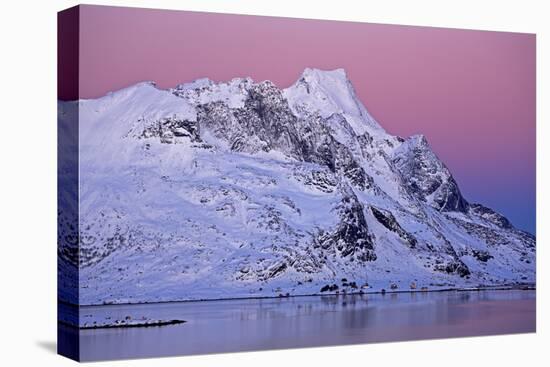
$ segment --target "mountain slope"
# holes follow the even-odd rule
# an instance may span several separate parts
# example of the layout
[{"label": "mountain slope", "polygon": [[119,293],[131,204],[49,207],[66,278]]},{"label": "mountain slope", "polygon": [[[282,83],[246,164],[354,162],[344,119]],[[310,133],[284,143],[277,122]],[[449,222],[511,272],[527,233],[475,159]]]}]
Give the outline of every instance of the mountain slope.
[{"label": "mountain slope", "polygon": [[[95,100],[59,103],[61,127],[71,123],[70,115],[62,112],[79,103],[80,216],[78,249],[80,303],[87,304],[269,296],[384,289],[434,288],[531,283],[535,281],[535,237],[514,228],[505,217],[481,205],[468,203],[447,167],[440,161],[422,135],[404,139],[386,133],[359,101],[343,69],[323,71],[308,68],[294,85],[282,91],[269,81],[256,83],[249,79],[235,79],[224,84],[202,79],[167,90],[158,89],[151,83],[141,83]],[[76,258],[63,251],[63,238],[71,233],[69,224],[60,230],[60,257],[67,265],[76,265]]]}]

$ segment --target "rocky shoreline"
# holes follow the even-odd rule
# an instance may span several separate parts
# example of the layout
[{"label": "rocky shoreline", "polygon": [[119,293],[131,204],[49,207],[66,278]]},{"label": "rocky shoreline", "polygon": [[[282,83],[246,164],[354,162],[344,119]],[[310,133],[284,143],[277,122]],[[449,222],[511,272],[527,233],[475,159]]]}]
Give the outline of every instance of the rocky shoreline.
[{"label": "rocky shoreline", "polygon": [[126,320],[116,320],[115,323],[98,324],[96,323],[89,324],[85,323],[84,325],[77,326],[70,323],[69,322],[59,321],[59,323],[65,326],[76,328],[81,330],[96,329],[119,328],[147,327],[155,327],[180,324],[187,322],[184,320],[172,319],[174,320],[153,320],[126,322]]},{"label": "rocky shoreline", "polygon": [[406,293],[450,292],[488,291],[523,290],[536,290],[536,284],[532,283],[520,283],[511,285],[467,287],[451,287],[429,288],[424,287],[417,289],[393,289],[361,290],[354,292],[330,292],[303,294],[281,294],[273,296],[231,297],[204,299],[197,299],[177,300],[163,301],[112,303],[81,305],[79,307],[94,307],[111,306],[134,305],[164,304],[177,303],[203,302],[218,301],[242,300],[263,299],[293,298],[304,297],[342,296],[355,295],[391,294]]}]

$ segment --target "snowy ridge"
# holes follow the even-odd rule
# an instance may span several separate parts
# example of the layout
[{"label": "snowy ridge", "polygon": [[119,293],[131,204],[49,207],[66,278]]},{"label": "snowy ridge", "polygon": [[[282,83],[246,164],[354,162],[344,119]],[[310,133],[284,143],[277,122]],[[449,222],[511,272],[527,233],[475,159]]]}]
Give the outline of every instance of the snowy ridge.
[{"label": "snowy ridge", "polygon": [[331,71],[323,71],[316,69],[306,68],[298,81],[293,85],[282,92],[289,102],[293,111],[298,116],[312,112],[318,112],[322,117],[327,118],[334,114],[339,114],[346,118],[348,122],[352,127],[355,133],[359,135],[364,133],[371,128],[375,130],[381,130],[380,126],[369,113],[357,97],[351,83],[348,79],[344,69],[338,69]]},{"label": "snowy ridge", "polygon": [[[74,256],[75,236],[69,220],[61,221],[59,257],[66,266],[80,266],[79,291],[81,304],[144,302],[390,290],[411,290],[506,285],[535,282],[535,237],[514,228],[505,217],[479,204],[467,203],[448,168],[440,161],[422,135],[405,139],[387,134],[359,101],[343,69],[325,71],[307,68],[294,85],[282,91],[269,81],[257,83],[246,77],[220,84],[205,78],[162,91],[152,83],[141,83],[95,100],[79,100],[80,200],[78,256]],[[68,102],[60,102],[60,127],[70,124]],[[71,302],[71,295],[59,295]]]}]

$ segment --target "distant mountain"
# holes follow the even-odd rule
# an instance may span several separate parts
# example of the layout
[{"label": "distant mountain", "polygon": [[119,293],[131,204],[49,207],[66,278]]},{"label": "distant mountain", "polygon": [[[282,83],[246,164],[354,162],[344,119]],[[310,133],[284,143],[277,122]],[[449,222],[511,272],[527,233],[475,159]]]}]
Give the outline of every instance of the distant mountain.
[{"label": "distant mountain", "polygon": [[[308,68],[294,85],[282,91],[269,81],[257,83],[247,78],[218,83],[204,78],[169,90],[157,89],[153,83],[141,83],[94,100],[59,102],[60,140],[74,122],[76,109],[79,117],[79,224],[60,213],[60,268],[80,266],[79,285],[80,304],[90,304],[270,296],[344,292],[448,288],[535,282],[535,236],[514,228],[506,218],[481,204],[468,203],[451,173],[420,134],[406,139],[386,133],[360,102],[343,69],[324,71]],[[60,175],[60,186],[73,177]]]}]

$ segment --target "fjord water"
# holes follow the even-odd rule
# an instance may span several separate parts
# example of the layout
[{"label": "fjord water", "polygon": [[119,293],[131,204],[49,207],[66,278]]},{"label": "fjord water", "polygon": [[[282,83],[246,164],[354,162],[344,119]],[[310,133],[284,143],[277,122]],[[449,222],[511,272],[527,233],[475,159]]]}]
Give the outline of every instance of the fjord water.
[{"label": "fjord water", "polygon": [[[84,307],[80,308],[81,317],[104,317],[123,318],[128,315],[161,319],[184,319],[187,323],[169,326],[80,330],[80,359],[84,361],[243,351],[397,341],[534,332],[536,328],[535,306],[536,300],[535,290],[487,290],[483,291],[458,291],[325,296],[317,296],[264,299],[248,299],[131,305],[113,305]],[[70,333],[76,330],[65,330]]]}]

